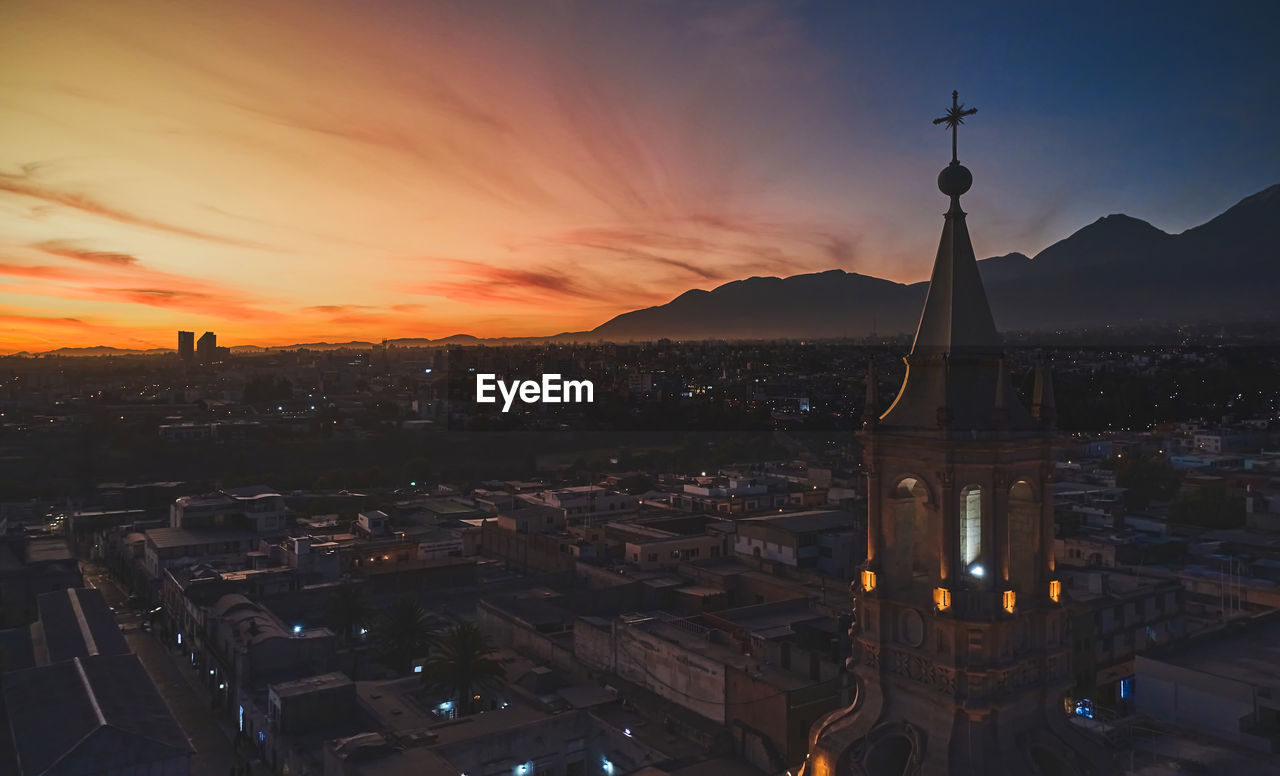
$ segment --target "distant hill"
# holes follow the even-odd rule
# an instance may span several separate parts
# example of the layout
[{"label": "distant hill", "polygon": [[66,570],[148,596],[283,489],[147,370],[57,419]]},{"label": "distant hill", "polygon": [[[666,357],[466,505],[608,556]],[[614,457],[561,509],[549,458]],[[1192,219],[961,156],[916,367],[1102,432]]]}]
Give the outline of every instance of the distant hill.
[{"label": "distant hill", "polygon": [[[978,262],[997,325],[1004,331],[1263,319],[1277,315],[1276,289],[1280,287],[1280,184],[1247,198],[1209,222],[1172,236],[1143,221],[1124,215],[1108,215],[1030,257],[1015,253]],[[587,340],[648,340],[662,338],[788,338],[859,336],[913,332],[929,283],[900,284],[855,273],[833,270],[785,278],[759,277],[728,283],[711,291],[691,290],[665,304],[621,314],[588,333],[564,336]]]},{"label": "distant hill", "polygon": [[[83,356],[139,355],[155,355],[169,353],[177,353],[175,348],[128,349],[105,346],[89,346],[87,347],[65,347],[41,352],[35,355],[70,356],[70,357]],[[25,351],[20,353],[15,353],[10,355],[33,355]]]},{"label": "distant hill", "polygon": [[[1015,252],[977,262],[999,329],[1029,331],[1276,319],[1280,312],[1275,290],[1280,288],[1280,187],[1278,183],[1245,199],[1206,223],[1173,236],[1139,219],[1118,213],[1103,217],[1030,257]],[[786,277],[756,277],[729,282],[710,291],[691,289],[663,305],[623,313],[592,330],[541,337],[479,338],[463,333],[439,339],[405,338],[385,340],[389,346],[402,347],[612,340],[860,337],[914,332],[929,283],[903,284],[839,269]],[[382,343],[353,341],[341,343],[318,342],[278,346],[243,345],[230,348],[235,353],[299,350],[375,349]],[[46,351],[48,355],[94,356],[174,353],[170,348],[135,350],[100,346]],[[980,220],[970,228],[981,230]]]},{"label": "distant hill", "polygon": [[872,331],[897,332],[913,326],[924,298],[924,285],[908,285],[841,270],[787,277],[757,277],[731,282],[710,291],[690,290],[664,305],[624,313],[586,334],[585,339],[625,340],[670,338],[769,338],[862,336]]}]

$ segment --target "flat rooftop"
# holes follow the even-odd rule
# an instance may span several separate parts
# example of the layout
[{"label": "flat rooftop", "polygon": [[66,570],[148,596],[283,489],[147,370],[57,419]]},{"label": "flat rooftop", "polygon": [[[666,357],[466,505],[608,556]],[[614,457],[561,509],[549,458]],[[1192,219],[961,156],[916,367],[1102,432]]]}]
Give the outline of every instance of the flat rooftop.
[{"label": "flat rooftop", "polygon": [[854,530],[856,517],[851,513],[843,510],[812,510],[801,512],[785,513],[739,519],[739,523],[753,525],[763,525],[790,533],[806,533],[844,529]]},{"label": "flat rooftop", "polygon": [[68,561],[74,561],[74,556],[68,543],[64,537],[35,537],[28,541],[25,552],[29,563]]},{"label": "flat rooftop", "polygon": [[353,685],[353,681],[345,674],[340,672],[332,672],[318,675],[270,685],[270,689],[279,697],[299,696]]},{"label": "flat rooftop", "polygon": [[442,515],[465,514],[471,514],[478,511],[477,507],[465,505],[449,499],[428,499],[420,504],[421,508]]},{"label": "flat rooftop", "polygon": [[[1085,602],[1105,598],[1121,599],[1140,596],[1160,587],[1177,588],[1178,584],[1177,580],[1172,578],[1144,576],[1119,572],[1109,568],[1100,570],[1076,569],[1065,565],[1057,567],[1061,577],[1067,582],[1066,586],[1072,601]],[[1106,582],[1099,592],[1090,591],[1091,578],[1098,575],[1105,576]]]},{"label": "flat rooftop", "polygon": [[148,529],[145,533],[147,539],[160,549],[225,542],[235,542],[255,539],[258,535],[252,532],[232,529],[190,529],[167,527]]},{"label": "flat rooftop", "polygon": [[810,686],[814,682],[754,659],[743,654],[739,649],[710,641],[707,637],[691,632],[675,622],[662,619],[646,619],[631,624],[631,626],[716,662],[753,674],[758,679],[785,690],[792,690]]},{"label": "flat rooftop", "polygon": [[1280,617],[1274,613],[1254,620],[1234,623],[1219,631],[1180,643],[1146,658],[1250,685],[1263,686],[1280,690]]},{"label": "flat rooftop", "polygon": [[356,681],[356,689],[359,700],[380,728],[401,735],[427,731],[437,736],[432,747],[482,736],[498,734],[510,728],[550,717],[550,713],[516,701],[513,697],[509,707],[469,716],[458,720],[443,720],[423,706],[417,695],[421,687],[421,680],[415,676],[386,681]]},{"label": "flat rooftop", "polygon": [[752,633],[763,633],[782,628],[790,630],[791,626],[798,623],[824,619],[822,615],[810,611],[808,601],[804,599],[790,599],[775,603],[742,607],[714,612],[712,616],[728,621]]}]

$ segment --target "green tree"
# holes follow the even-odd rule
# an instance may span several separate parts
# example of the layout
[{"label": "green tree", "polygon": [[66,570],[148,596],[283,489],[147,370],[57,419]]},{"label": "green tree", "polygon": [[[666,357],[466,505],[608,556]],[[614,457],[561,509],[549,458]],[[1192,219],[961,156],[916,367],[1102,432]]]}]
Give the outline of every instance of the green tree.
[{"label": "green tree", "polygon": [[436,650],[427,658],[422,671],[423,686],[427,692],[447,694],[455,702],[459,716],[475,712],[475,696],[478,690],[505,677],[505,668],[494,655],[495,650],[484,633],[472,623],[463,623],[452,629],[439,640]]},{"label": "green tree", "polygon": [[401,482],[397,484],[403,485],[411,482],[415,482],[425,484],[430,472],[430,461],[427,457],[417,456],[407,460],[402,464],[400,474]]},{"label": "green tree", "polygon": [[403,673],[407,672],[412,659],[426,654],[436,641],[427,612],[412,598],[400,598],[376,620],[371,634],[381,659],[389,666]]},{"label": "green tree", "polygon": [[1151,458],[1138,454],[1131,454],[1115,461],[1116,486],[1126,488],[1125,499],[1126,507],[1133,510],[1140,510],[1146,508],[1152,500],[1168,501],[1176,495],[1181,479],[1166,458]]},{"label": "green tree", "polygon": [[1212,529],[1218,529],[1242,527],[1245,523],[1244,498],[1230,495],[1224,483],[1197,488],[1178,497],[1171,503],[1171,517],[1174,522],[1199,526]]},{"label": "green tree", "polygon": [[653,488],[654,484],[653,480],[646,475],[642,474],[632,474],[620,480],[618,484],[619,488],[630,495],[637,495],[642,494]]}]

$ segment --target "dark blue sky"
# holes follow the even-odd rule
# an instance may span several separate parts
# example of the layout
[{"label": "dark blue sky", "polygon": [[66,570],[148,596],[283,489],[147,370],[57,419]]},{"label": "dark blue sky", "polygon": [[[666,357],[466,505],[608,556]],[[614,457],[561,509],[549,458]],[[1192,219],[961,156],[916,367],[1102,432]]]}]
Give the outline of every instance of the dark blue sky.
[{"label": "dark blue sky", "polygon": [[[910,127],[889,143],[905,153],[918,152],[924,135],[940,131],[927,121],[942,112],[952,87],[981,112],[961,129],[961,158],[975,170],[974,200],[993,203],[1015,197],[1039,203],[1039,212],[1023,214],[1068,228],[1109,212],[1124,211],[1174,232],[1196,225],[1251,193],[1280,181],[1280,4],[1274,3],[811,3],[803,11],[816,44],[839,53],[840,67],[831,74],[850,83],[857,98],[848,101],[844,116],[858,126],[869,112],[881,126]],[[944,138],[937,139],[939,159],[946,153]],[[934,114],[922,115],[922,104],[934,107]]]}]

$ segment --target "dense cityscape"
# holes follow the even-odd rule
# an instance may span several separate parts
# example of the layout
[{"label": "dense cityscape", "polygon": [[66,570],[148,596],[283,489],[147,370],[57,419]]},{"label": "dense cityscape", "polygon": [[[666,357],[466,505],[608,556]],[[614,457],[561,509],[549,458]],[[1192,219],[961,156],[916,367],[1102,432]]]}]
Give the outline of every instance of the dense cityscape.
[{"label": "dense cityscape", "polygon": [[0,762],[6,776],[1280,776],[1280,146],[1275,142],[1278,8],[1256,3],[1077,4],[696,2],[241,2],[13,0],[0,5]]},{"label": "dense cityscape", "polygon": [[[148,735],[147,762],[190,761],[191,773],[333,774],[598,772],[606,761],[619,773],[793,772],[805,762],[813,722],[849,701],[849,585],[867,552],[867,483],[859,435],[868,396],[863,378],[874,360],[879,395],[894,395],[906,342],[697,342],[139,355],[98,358],[11,357],[0,360],[5,671],[32,670],[30,686],[5,687],[10,710],[28,693],[51,693],[65,659],[110,656],[109,677],[86,673],[86,697],[128,689],[136,709],[168,720]],[[1185,333],[1169,347],[1010,346],[1010,375],[1025,403],[1037,401],[1036,371],[1051,373],[1060,432],[1053,459],[1054,557],[1071,601],[1071,713],[1139,763],[1233,762],[1255,773],[1280,732],[1254,648],[1275,641],[1280,603],[1280,361],[1271,347],[1226,345],[1212,332]],[[594,380],[596,403],[486,416],[461,392],[475,370],[514,374],[538,367]],[[1219,688],[1196,700],[1241,710],[1187,727],[1192,708],[1144,697],[1142,688],[1208,675]],[[14,736],[9,754],[24,765],[53,753],[40,736]],[[143,735],[128,723],[107,718],[113,736]],[[11,717],[16,733],[40,717]]]}]

